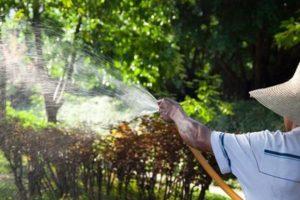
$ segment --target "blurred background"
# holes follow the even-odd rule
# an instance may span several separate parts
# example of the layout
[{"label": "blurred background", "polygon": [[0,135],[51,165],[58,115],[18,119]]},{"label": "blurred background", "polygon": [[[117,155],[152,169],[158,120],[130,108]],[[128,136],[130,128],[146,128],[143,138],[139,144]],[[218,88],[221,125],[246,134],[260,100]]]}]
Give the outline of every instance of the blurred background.
[{"label": "blurred background", "polygon": [[[186,112],[191,116],[215,129],[241,134],[251,131],[282,129],[282,119],[256,102],[250,99],[248,92],[254,89],[265,87],[287,81],[293,74],[300,60],[300,2],[296,0],[264,0],[258,1],[240,0],[43,0],[0,0],[0,26],[25,21],[33,27],[45,27],[39,35],[35,35],[35,46],[43,45],[39,40],[52,37],[47,30],[63,34],[66,41],[88,48],[92,55],[98,55],[109,60],[123,81],[135,83],[144,87],[157,98],[170,97],[180,102]],[[89,133],[88,129],[68,129],[60,127],[55,116],[40,117],[36,110],[24,109],[22,104],[35,104],[45,100],[45,111],[48,100],[37,96],[29,91],[20,93],[20,88],[9,88],[5,75],[5,67],[2,63],[0,78],[0,118],[4,119],[1,125],[0,199],[227,199],[215,193],[212,181],[197,163],[178,137],[176,130],[172,124],[166,124],[155,116],[140,117],[137,127],[133,127],[126,123],[111,128],[109,137],[104,137]],[[233,187],[240,189],[233,176],[225,177]],[[51,67],[44,70],[51,75],[57,75],[59,70]],[[215,165],[214,159],[207,155],[211,164]]]}]

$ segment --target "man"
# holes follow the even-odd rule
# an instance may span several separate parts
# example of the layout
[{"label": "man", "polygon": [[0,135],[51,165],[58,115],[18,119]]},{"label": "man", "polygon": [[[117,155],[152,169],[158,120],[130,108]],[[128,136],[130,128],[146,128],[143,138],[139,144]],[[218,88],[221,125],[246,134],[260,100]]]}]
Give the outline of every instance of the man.
[{"label": "man", "polygon": [[163,99],[158,101],[161,117],[166,120],[170,121],[174,121],[183,140],[189,145],[202,151],[211,152],[215,155],[221,173],[225,174],[231,172],[236,176],[241,185],[247,200],[300,200],[300,126],[300,87],[300,63],[294,75],[288,82],[267,88],[255,90],[250,92],[251,97],[255,98],[265,106],[280,115],[284,117],[284,123],[286,128],[286,132],[277,131],[273,132],[266,130],[258,132],[236,135],[222,132],[212,131],[204,125],[188,117],[181,108],[177,102],[169,99]]}]

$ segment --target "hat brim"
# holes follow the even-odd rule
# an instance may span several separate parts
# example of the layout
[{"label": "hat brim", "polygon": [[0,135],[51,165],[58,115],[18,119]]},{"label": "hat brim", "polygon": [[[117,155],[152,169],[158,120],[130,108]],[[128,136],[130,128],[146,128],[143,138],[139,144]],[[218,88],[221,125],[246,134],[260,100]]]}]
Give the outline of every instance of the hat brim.
[{"label": "hat brim", "polygon": [[281,84],[270,87],[265,88],[252,91],[249,92],[251,97],[255,98],[258,101],[263,105],[273,111],[279,115],[284,117],[285,116],[291,119],[295,123],[299,125],[300,125],[300,94],[297,93],[299,92],[295,92],[295,87],[296,89],[295,83],[290,80],[286,82]]}]

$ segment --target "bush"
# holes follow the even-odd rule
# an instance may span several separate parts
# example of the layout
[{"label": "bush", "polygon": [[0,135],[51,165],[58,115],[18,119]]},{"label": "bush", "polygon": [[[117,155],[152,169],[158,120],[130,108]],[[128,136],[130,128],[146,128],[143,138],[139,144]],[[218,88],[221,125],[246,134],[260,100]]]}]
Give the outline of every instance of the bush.
[{"label": "bush", "polygon": [[283,122],[282,118],[276,114],[255,101],[240,101],[232,103],[233,111],[234,114],[230,115],[218,115],[209,125],[216,130],[226,131],[233,133],[242,133],[259,131],[268,129],[269,131],[282,130],[283,128]]},{"label": "bush", "polygon": [[0,145],[3,152],[11,167],[15,180],[15,184],[22,199],[31,199],[37,196],[41,196],[45,191],[55,197],[62,197],[66,196],[77,197],[80,192],[78,183],[90,181],[88,176],[82,176],[82,174],[92,167],[91,163],[97,155],[93,152],[92,147],[94,140],[94,136],[90,134],[80,133],[75,130],[61,130],[53,127],[44,129],[37,132],[29,128],[25,128],[15,121],[7,121],[1,123],[1,131],[0,135],[1,141]]},{"label": "bush", "polygon": [[[179,137],[176,128],[173,124],[167,124],[154,117],[146,117],[141,119],[136,127],[124,123],[112,130],[112,134],[105,138],[84,130],[72,129],[64,129],[52,126],[40,129],[33,129],[29,127],[24,127],[19,121],[11,119],[0,124],[0,147],[8,161],[13,173],[19,196],[23,199],[45,198],[54,199],[67,198],[76,199],[82,198],[95,199],[104,199],[113,194],[118,199],[189,199],[194,196],[197,186],[201,186],[201,192],[197,194],[199,199],[204,199],[205,193],[211,182],[210,178],[197,163],[192,154]],[[210,163],[216,166],[215,160],[211,156],[206,155]],[[137,196],[132,195],[131,190],[136,190]]]}]

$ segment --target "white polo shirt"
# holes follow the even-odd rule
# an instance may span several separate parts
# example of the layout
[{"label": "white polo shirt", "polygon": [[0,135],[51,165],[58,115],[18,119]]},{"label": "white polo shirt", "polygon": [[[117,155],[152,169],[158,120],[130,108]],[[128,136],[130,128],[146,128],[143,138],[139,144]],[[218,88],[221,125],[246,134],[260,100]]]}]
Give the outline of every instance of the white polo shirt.
[{"label": "white polo shirt", "polygon": [[283,133],[279,131],[274,132],[266,131],[257,132],[238,135],[213,131],[211,137],[211,142],[214,154],[220,169],[223,174],[232,172],[237,178],[240,183],[247,200],[300,200],[300,127],[298,127],[289,132]]}]

